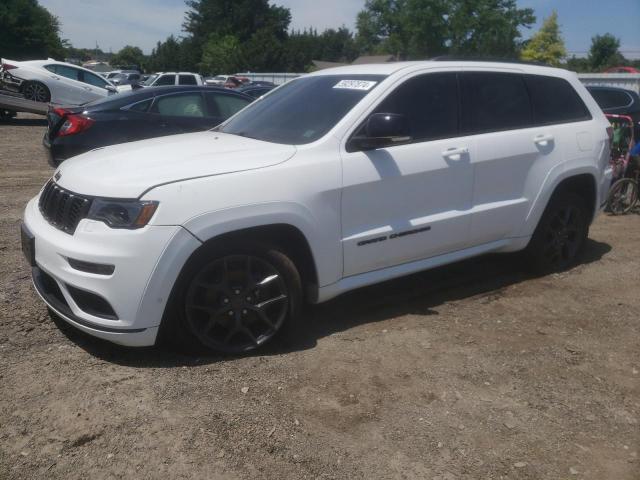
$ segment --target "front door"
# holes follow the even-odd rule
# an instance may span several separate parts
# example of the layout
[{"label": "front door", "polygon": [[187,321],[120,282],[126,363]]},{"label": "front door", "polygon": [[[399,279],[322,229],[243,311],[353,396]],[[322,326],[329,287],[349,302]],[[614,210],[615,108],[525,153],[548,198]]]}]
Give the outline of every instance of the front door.
[{"label": "front door", "polygon": [[406,80],[381,102],[372,113],[391,113],[405,115],[409,125],[412,143],[366,151],[342,152],[343,178],[342,207],[342,236],[344,260],[344,277],[422,259],[461,249],[467,246],[470,221],[469,216],[473,194],[473,172],[471,164],[475,154],[475,146],[472,138],[459,136],[457,73],[420,74]]}]

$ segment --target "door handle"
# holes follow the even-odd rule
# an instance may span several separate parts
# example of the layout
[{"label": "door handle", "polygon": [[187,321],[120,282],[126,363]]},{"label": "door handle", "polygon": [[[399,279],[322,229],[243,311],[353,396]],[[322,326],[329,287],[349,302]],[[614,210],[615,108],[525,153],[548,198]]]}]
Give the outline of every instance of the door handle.
[{"label": "door handle", "polygon": [[91,87],[88,87],[87,86],[83,87],[85,90],[91,90]]},{"label": "door handle", "polygon": [[469,153],[469,149],[466,147],[452,147],[442,152],[442,156],[448,159],[452,160],[457,161],[461,159],[463,155],[467,155]]},{"label": "door handle", "polygon": [[554,136],[550,134],[542,134],[534,137],[534,143],[542,145],[546,145],[554,140]]},{"label": "door handle", "polygon": [[52,75],[50,77],[55,80],[59,80],[60,78],[58,76]]}]

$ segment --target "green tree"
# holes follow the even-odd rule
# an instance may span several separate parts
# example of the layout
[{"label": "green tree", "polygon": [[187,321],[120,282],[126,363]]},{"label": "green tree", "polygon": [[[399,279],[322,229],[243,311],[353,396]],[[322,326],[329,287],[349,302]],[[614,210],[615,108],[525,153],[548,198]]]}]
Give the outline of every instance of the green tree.
[{"label": "green tree", "polygon": [[536,20],[530,8],[518,9],[515,0],[366,0],[365,9],[359,13],[357,20],[358,33],[355,40],[362,53],[392,53],[400,58],[413,59],[427,58],[447,53],[469,55],[516,56],[520,46],[520,27],[528,27]]},{"label": "green tree", "polygon": [[200,65],[200,70],[209,74],[214,75],[235,72],[243,69],[244,63],[239,41],[236,37],[229,35],[218,37],[212,35],[207,43],[203,46],[202,61]]},{"label": "green tree", "polygon": [[39,5],[38,0],[1,0],[0,5],[0,47],[3,57],[13,58],[17,60],[38,59],[50,57],[64,59],[64,50],[59,34],[60,27],[58,19],[45,8]]},{"label": "green tree", "polygon": [[592,42],[588,57],[592,71],[600,71],[612,66],[625,64],[626,60],[623,55],[619,52],[620,40],[609,33],[605,34],[592,37]]},{"label": "green tree", "polygon": [[134,65],[140,67],[144,64],[146,59],[144,54],[140,48],[132,46],[127,45],[115,54],[113,56],[110,61],[111,65],[116,66],[132,66]]},{"label": "green tree", "polygon": [[550,16],[544,20],[543,24],[539,31],[533,35],[521,52],[521,56],[523,60],[532,61],[548,64],[554,66],[559,66],[562,60],[567,54],[565,46],[560,31],[557,19],[557,12],[554,10]]},{"label": "green tree", "polygon": [[585,73],[591,71],[590,63],[588,58],[580,58],[575,56],[568,58],[566,63],[564,67],[569,70],[580,73]]},{"label": "green tree", "polygon": [[390,53],[402,58],[412,59],[428,57],[442,54],[445,50],[445,43],[447,36],[447,9],[449,5],[449,0],[367,0],[363,11],[358,14],[357,21],[357,33],[356,41],[361,53]]},{"label": "green tree", "polygon": [[450,53],[454,55],[485,56],[512,58],[517,57],[521,46],[521,27],[529,28],[536,20],[532,9],[528,8],[521,9],[517,8],[516,0],[450,0],[449,15],[449,31]]}]

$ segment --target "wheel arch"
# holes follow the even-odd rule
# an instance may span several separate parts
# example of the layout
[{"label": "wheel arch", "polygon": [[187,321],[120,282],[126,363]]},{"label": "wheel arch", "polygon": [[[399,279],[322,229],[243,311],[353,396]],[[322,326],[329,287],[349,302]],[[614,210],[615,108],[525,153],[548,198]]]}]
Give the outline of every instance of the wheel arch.
[{"label": "wheel arch", "polygon": [[593,221],[598,210],[598,172],[596,168],[586,167],[585,168],[566,170],[555,177],[547,178],[530,210],[522,230],[520,236],[531,236],[538,224],[545,210],[553,198],[561,192],[568,191],[575,193],[585,199],[589,209],[589,224]]},{"label": "wheel arch", "polygon": [[191,254],[185,265],[202,252],[215,246],[224,245],[232,245],[237,242],[244,241],[266,243],[278,249],[289,256],[298,269],[306,291],[306,295],[312,301],[316,300],[319,282],[316,263],[310,243],[304,233],[297,227],[289,223],[272,223],[242,228],[221,233],[203,241],[202,245]]}]

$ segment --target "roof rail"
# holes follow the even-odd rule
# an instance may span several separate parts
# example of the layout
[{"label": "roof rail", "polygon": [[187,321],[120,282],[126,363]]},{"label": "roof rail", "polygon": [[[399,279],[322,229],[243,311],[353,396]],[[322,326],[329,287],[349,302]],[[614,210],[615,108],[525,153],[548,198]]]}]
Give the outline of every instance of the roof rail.
[{"label": "roof rail", "polygon": [[479,56],[476,57],[472,56],[464,56],[446,55],[431,58],[430,61],[458,61],[481,62],[507,63],[522,64],[540,66],[550,66],[542,62],[526,61],[518,59],[513,59],[501,57]]}]

